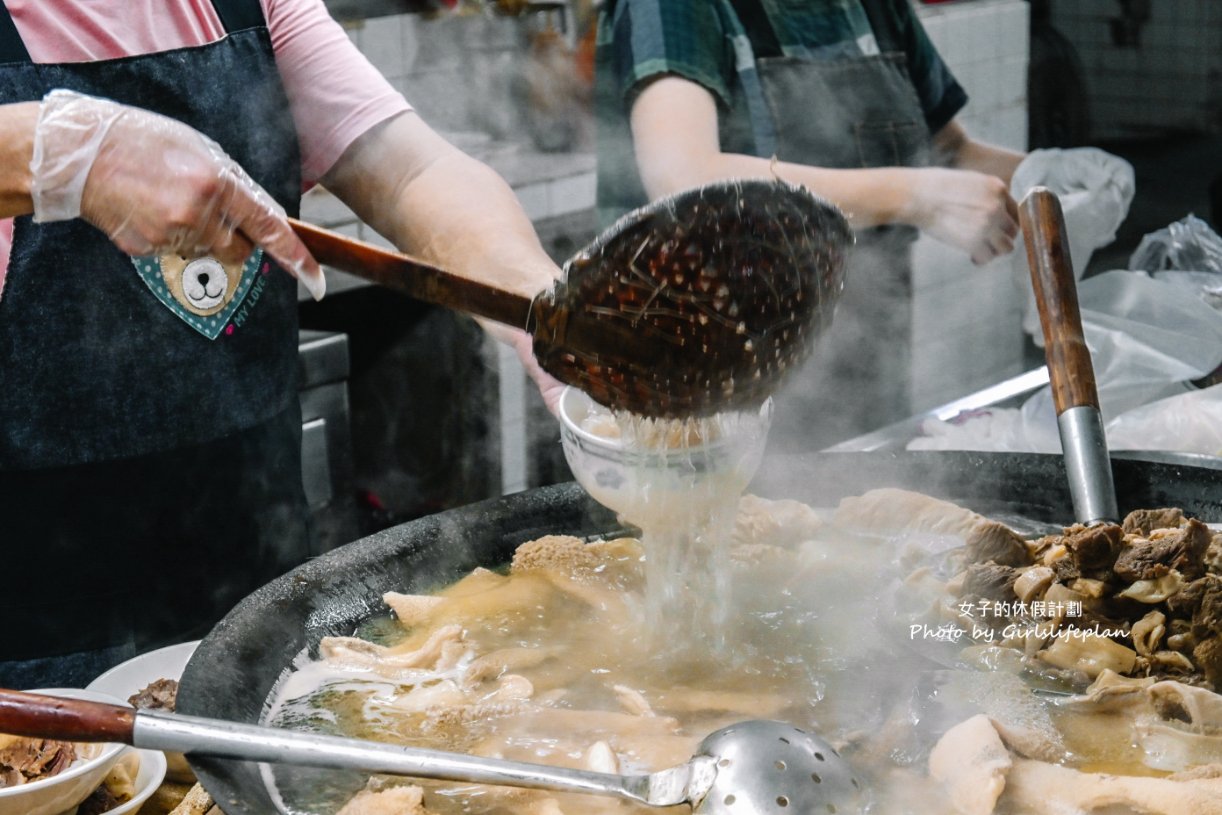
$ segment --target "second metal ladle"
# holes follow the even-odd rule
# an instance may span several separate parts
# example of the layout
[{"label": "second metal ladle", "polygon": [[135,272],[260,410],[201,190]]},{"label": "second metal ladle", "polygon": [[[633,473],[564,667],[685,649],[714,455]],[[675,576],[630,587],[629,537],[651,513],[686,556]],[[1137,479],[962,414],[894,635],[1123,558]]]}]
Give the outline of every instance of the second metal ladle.
[{"label": "second metal ladle", "polygon": [[242,760],[361,771],[442,780],[482,783],[613,796],[659,807],[690,803],[695,812],[722,815],[750,813],[855,813],[861,810],[861,786],[848,763],[820,737],[781,722],[757,720],[732,725],[707,736],[691,760],[675,767],[644,775],[620,775],[488,758],[152,711],[143,711],[102,703],[0,689],[0,733],[79,742],[118,742],[141,748]]}]

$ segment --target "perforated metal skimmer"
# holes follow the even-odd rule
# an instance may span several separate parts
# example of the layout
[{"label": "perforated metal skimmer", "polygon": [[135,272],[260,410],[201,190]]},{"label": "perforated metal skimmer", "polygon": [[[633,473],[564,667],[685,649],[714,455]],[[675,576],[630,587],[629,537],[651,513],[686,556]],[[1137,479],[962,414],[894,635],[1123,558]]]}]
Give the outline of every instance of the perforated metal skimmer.
[{"label": "perforated metal skimmer", "polygon": [[616,796],[654,806],[692,805],[695,813],[829,815],[861,812],[860,785],[847,762],[822,738],[781,722],[756,720],[731,725],[705,738],[696,755],[683,764],[645,775],[621,775],[459,754],[149,710],[140,711],[100,702],[64,698],[0,689],[0,730],[15,735],[93,742],[120,742],[141,748],[185,753],[188,757],[206,756],[402,775],[415,777]]},{"label": "perforated metal skimmer", "polygon": [[861,813],[864,805],[864,792],[850,765],[831,745],[816,735],[781,722],[758,720],[739,723],[713,733],[703,741],[698,752],[714,759],[717,772],[707,792],[694,808],[694,812],[712,815],[841,815]]}]

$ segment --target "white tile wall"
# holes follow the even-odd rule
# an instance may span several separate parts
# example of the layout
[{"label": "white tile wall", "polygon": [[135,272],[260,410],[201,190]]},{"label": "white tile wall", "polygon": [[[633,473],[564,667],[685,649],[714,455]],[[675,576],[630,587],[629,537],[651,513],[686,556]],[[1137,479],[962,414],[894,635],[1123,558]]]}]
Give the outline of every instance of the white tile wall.
[{"label": "white tile wall", "polygon": [[[913,354],[913,410],[920,411],[982,388],[1021,372],[1023,353],[1020,298],[1015,297],[1009,258],[976,268],[962,252],[923,236],[914,248]],[[1027,149],[1026,77],[1029,52],[1028,4],[1023,0],[979,0],[917,8],[931,41],[969,96],[969,104],[959,118],[971,135],[985,141],[1018,150]]]},{"label": "white tile wall", "polygon": [[1027,142],[1026,119],[1026,80],[1029,49],[1029,8],[1025,0],[977,0],[970,2],[918,7],[918,11],[929,37],[952,72],[969,95],[969,104],[959,118],[973,136],[1013,149],[1025,150]]}]

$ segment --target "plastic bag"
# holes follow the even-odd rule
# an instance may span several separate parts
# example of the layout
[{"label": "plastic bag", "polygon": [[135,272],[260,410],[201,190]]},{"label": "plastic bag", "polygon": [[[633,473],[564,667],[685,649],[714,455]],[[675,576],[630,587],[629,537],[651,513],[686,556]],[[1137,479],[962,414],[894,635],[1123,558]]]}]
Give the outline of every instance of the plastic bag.
[{"label": "plastic bag", "polygon": [[1091,355],[1104,422],[1151,401],[1185,392],[1188,381],[1206,376],[1222,362],[1222,316],[1187,290],[1138,272],[1114,271],[1092,277],[1078,286],[1084,333]]},{"label": "plastic bag", "polygon": [[[1111,448],[1120,449],[1145,438],[1140,449],[1168,449],[1209,454],[1216,450],[1208,426],[1220,407],[1214,402],[1188,399],[1196,394],[1189,382],[1211,373],[1222,361],[1222,315],[1203,302],[1192,290],[1139,272],[1113,271],[1090,278],[1078,286],[1079,302],[1087,344],[1091,351],[1101,409]],[[910,441],[908,449],[964,449],[1021,452],[1060,452],[1058,426],[1050,388],[1045,387],[1033,394],[1017,409],[989,409],[949,422],[928,419],[923,429],[927,436]],[[1175,446],[1156,447],[1177,432],[1186,434]],[[1112,427],[1122,428],[1123,436],[1113,441]],[[1169,424],[1165,431],[1156,426],[1161,417]],[[1162,404],[1160,408],[1143,409],[1152,403]],[[1196,409],[1208,412],[1193,416]],[[1221,418],[1216,432],[1222,433]]]},{"label": "plastic bag", "polygon": [[[1076,278],[1080,280],[1095,250],[1112,242],[1119,226],[1127,215],[1135,192],[1134,170],[1127,161],[1096,148],[1033,150],[1017,167],[1011,180],[1011,193],[1016,200],[1022,200],[1032,187],[1043,186],[1057,194],[1064,214],[1070,255]],[[1018,292],[1026,301],[1022,328],[1042,347],[1043,337],[1030,280],[1030,274],[1025,248],[1021,242],[1011,257],[1013,279]]]},{"label": "plastic bag", "polygon": [[1205,389],[1159,400],[1125,413],[1106,425],[1105,432],[1110,448],[1120,450],[1160,450],[1222,456],[1222,385],[1215,385]]},{"label": "plastic bag", "polygon": [[1189,288],[1208,305],[1222,312],[1222,238],[1201,219],[1191,215],[1162,229],[1145,236],[1130,259],[1129,269],[1149,271],[1158,279]]},{"label": "plastic bag", "polygon": [[1222,274],[1222,239],[1202,219],[1191,215],[1164,228],[1145,235],[1130,259],[1129,269],[1153,272],[1166,270],[1208,272]]}]

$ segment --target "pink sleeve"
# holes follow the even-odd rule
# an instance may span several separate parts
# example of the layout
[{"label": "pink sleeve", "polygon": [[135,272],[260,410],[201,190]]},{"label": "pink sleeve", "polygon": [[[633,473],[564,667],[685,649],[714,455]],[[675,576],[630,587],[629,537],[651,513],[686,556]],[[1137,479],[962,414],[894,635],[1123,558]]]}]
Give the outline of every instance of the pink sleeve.
[{"label": "pink sleeve", "polygon": [[371,127],[411,107],[355,46],[339,24],[330,16],[321,0],[263,0],[279,71],[288,96],[301,148],[304,180],[308,185],[323,176],[350,145]]},{"label": "pink sleeve", "polygon": [[0,297],[3,296],[4,285],[7,272],[10,254],[13,228],[14,224],[12,218],[0,219]]}]

